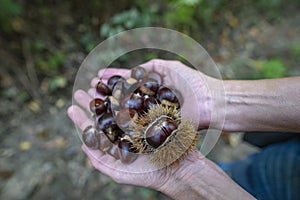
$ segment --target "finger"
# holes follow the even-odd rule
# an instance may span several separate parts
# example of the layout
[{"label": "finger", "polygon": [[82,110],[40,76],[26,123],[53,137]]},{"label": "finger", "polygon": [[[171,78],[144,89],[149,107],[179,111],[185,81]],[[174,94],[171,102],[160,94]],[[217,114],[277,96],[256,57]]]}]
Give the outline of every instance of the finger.
[{"label": "finger", "polygon": [[[96,77],[92,79],[91,83],[91,87],[95,88],[99,81],[99,79],[100,78]],[[106,83],[105,82],[105,84],[106,84]]]},{"label": "finger", "polygon": [[143,67],[149,72],[153,72],[154,71],[159,73],[164,76],[169,75],[170,70],[170,66],[176,66],[178,65],[178,61],[170,60],[154,59],[150,61],[141,65]]},{"label": "finger", "polygon": [[89,105],[89,104],[92,100],[92,97],[84,91],[82,90],[77,90],[74,95],[74,98],[79,105],[83,107],[86,111],[89,111],[90,110]]},{"label": "finger", "polygon": [[67,113],[70,118],[82,131],[88,126],[93,124],[92,120],[89,118],[88,118],[86,114],[79,106],[74,105],[69,107]]},{"label": "finger", "polygon": [[88,96],[91,96],[94,100],[96,98],[105,99],[105,96],[102,95],[97,92],[95,88],[90,88],[87,93],[90,95]]},{"label": "finger", "polygon": [[104,99],[102,98],[103,96],[97,93],[95,88],[91,88],[88,90],[88,94],[93,98],[99,98]]},{"label": "finger", "polygon": [[129,77],[130,75],[130,71],[129,69],[113,68],[105,68],[107,69],[103,69],[98,72],[98,75],[101,79],[108,80],[111,76],[118,75],[125,77]]},{"label": "finger", "polygon": [[118,162],[115,158],[109,155],[108,155],[101,151],[97,150],[92,150],[87,147],[84,145],[82,145],[82,149],[86,154],[90,160],[93,166],[102,173],[111,177],[117,173],[116,169],[115,171],[111,166],[108,166],[108,163],[113,163]]}]

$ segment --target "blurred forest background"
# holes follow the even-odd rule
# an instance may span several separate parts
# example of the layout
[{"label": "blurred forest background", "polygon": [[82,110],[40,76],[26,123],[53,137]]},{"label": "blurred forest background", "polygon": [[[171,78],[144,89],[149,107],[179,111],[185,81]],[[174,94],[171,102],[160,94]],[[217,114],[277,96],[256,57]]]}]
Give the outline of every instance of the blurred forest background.
[{"label": "blurred forest background", "polygon": [[[199,41],[212,57],[219,67],[224,79],[256,79],[300,75],[300,0],[294,0],[137,0],[83,1],[81,0],[0,0],[0,100],[1,104],[0,115],[0,199],[145,199],[152,200],[169,198],[158,192],[148,189],[117,184],[108,177],[96,172],[90,165],[80,148],[81,144],[73,125],[66,115],[66,109],[71,104],[72,88],[78,68],[89,52],[98,44],[110,36],[125,30],[138,27],[153,26],[165,27],[182,32]],[[227,161],[243,158],[247,153],[258,149],[240,141],[240,134],[226,135],[209,156],[214,161]],[[163,58],[163,54],[158,51],[148,51],[141,59],[145,61],[158,57]],[[135,56],[124,56],[115,63],[116,66],[129,66]]]}]

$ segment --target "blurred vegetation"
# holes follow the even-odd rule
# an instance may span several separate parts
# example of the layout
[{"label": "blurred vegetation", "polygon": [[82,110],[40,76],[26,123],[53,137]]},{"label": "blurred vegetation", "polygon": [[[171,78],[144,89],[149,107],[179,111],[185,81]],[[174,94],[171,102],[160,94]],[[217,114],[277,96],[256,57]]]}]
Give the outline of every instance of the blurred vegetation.
[{"label": "blurred vegetation", "polygon": [[[100,42],[113,35],[129,29],[150,26],[156,26],[174,29],[190,36],[201,43],[215,55],[214,59],[219,63],[233,61],[229,64],[234,64],[234,57],[228,56],[224,62],[219,54],[235,51],[230,49],[237,39],[232,30],[241,25],[247,31],[259,22],[264,21],[272,25],[293,13],[300,10],[300,0],[158,0],[113,0],[109,1],[93,0],[87,1],[73,0],[0,0],[0,57],[2,64],[0,69],[1,97],[10,101],[16,101],[12,108],[5,108],[9,114],[18,113],[15,109],[22,109],[22,105],[28,105],[29,109],[37,112],[47,106],[44,102],[48,102],[58,108],[65,104],[63,99],[70,99],[74,80],[77,70],[86,55]],[[255,79],[264,78],[276,78],[291,75],[291,65],[299,65],[300,59],[300,36],[294,41],[282,52],[273,51],[269,54],[251,52],[243,58],[237,58],[236,68],[248,73],[237,78]],[[153,49],[147,49],[142,51],[134,51],[120,57],[112,66],[117,67],[122,67],[136,64],[139,60],[147,61],[154,58],[176,59],[188,64],[184,58],[167,52]],[[133,190],[132,199],[163,199],[159,193],[149,189],[139,188]],[[114,199],[120,189],[119,185],[111,181],[102,193],[105,199]],[[242,49],[249,44],[240,43]],[[11,121],[5,114],[5,121]],[[253,29],[253,33],[261,31]],[[247,24],[243,24],[246,20]],[[231,78],[235,76],[227,76]]]}]

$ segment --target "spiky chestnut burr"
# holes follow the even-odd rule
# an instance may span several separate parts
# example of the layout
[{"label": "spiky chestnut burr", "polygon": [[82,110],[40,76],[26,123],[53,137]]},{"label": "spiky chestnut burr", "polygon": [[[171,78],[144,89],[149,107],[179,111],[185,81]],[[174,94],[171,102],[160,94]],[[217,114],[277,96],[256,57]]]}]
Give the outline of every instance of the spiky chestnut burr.
[{"label": "spiky chestnut burr", "polygon": [[[133,146],[138,149],[140,153],[149,153],[151,157],[151,162],[160,168],[167,166],[171,166],[179,161],[196,145],[198,134],[194,126],[190,121],[183,119],[180,115],[180,111],[173,107],[158,104],[158,105],[150,107],[147,113],[134,120],[130,127],[134,131],[133,138]],[[161,134],[156,137],[152,134]],[[150,142],[152,136],[152,142]]]}]

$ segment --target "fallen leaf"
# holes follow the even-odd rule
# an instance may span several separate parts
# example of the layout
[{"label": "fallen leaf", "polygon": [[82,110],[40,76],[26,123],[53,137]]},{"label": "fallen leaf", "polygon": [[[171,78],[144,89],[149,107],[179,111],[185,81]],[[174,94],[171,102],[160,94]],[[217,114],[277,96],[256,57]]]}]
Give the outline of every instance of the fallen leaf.
[{"label": "fallen leaf", "polygon": [[58,136],[60,137],[57,137],[46,143],[46,147],[51,148],[62,148],[66,147],[68,143],[66,139],[62,137]]},{"label": "fallen leaf", "polygon": [[36,113],[40,111],[41,110],[40,106],[40,102],[36,100],[32,100],[34,101],[29,102],[27,105],[28,108],[32,111]]},{"label": "fallen leaf", "polygon": [[19,143],[19,148],[24,151],[29,150],[31,147],[31,143],[27,141],[23,141]]}]

